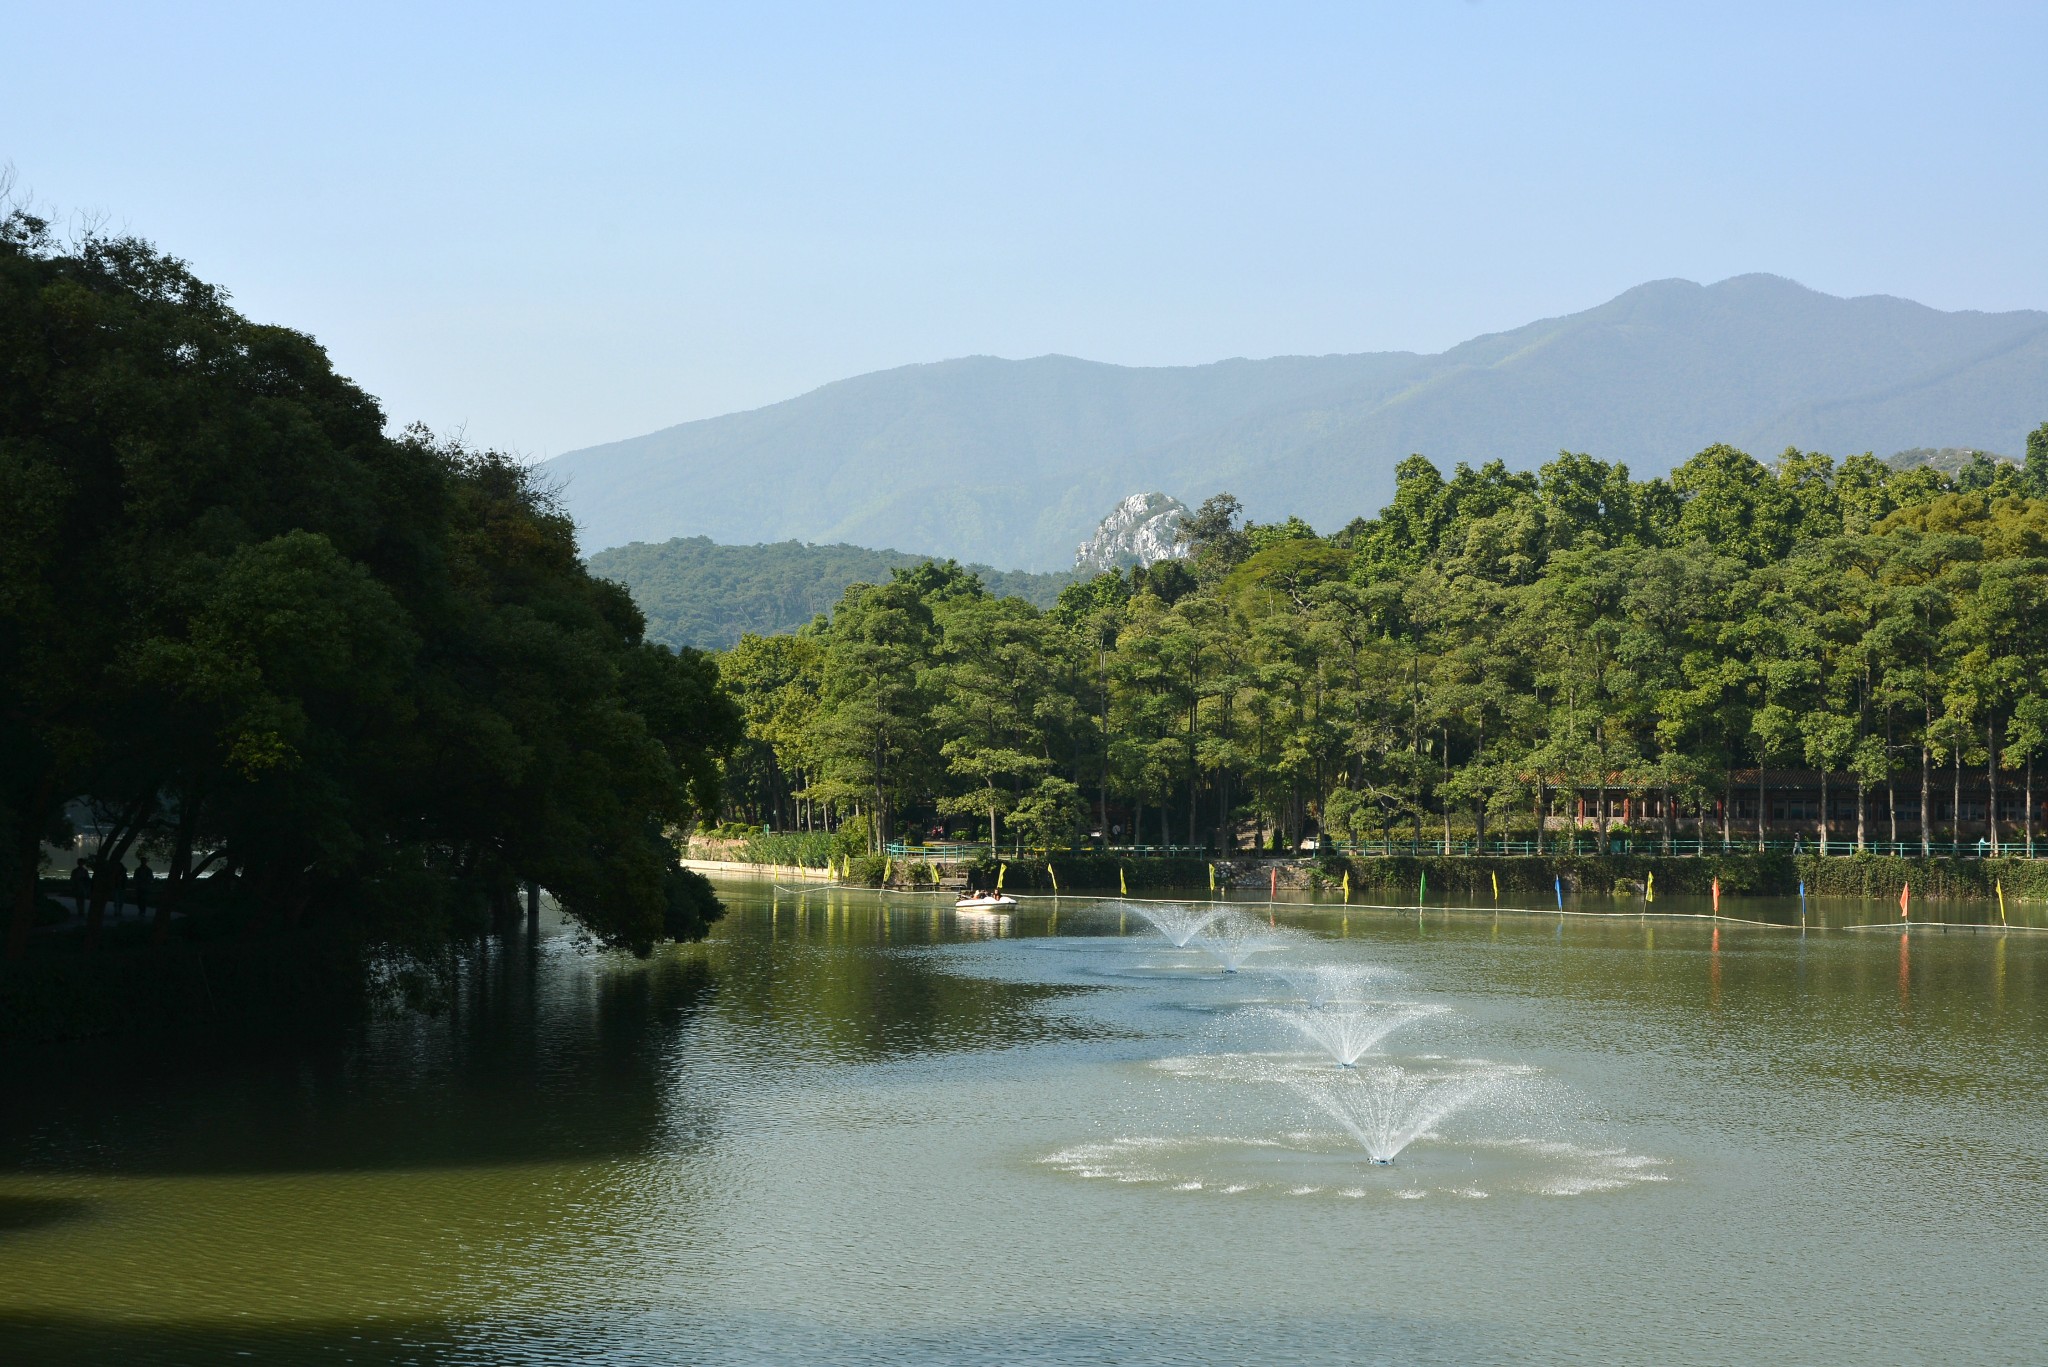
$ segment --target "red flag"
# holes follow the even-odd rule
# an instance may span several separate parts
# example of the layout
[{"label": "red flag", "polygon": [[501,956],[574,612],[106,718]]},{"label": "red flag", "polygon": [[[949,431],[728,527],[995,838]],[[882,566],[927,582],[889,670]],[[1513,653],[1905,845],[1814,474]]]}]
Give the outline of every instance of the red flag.
[{"label": "red flag", "polygon": [[1899,902],[1902,920],[1908,919],[1909,913],[1908,909],[1909,905],[1910,882],[1902,886]]}]

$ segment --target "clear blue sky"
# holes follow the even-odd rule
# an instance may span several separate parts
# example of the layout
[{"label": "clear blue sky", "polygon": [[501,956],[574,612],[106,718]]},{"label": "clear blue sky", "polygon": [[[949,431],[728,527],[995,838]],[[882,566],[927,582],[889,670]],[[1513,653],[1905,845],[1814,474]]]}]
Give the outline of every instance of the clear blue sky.
[{"label": "clear blue sky", "polygon": [[537,457],[777,399],[854,372],[972,353],[1065,353],[1136,365],[1373,349],[1437,350],[1475,334],[1589,306],[1645,279],[1778,272],[1834,294],[1898,294],[1944,308],[2048,307],[2048,5],[1590,4],[1447,0],[1341,5],[578,5],[6,4],[0,8],[0,157],[39,206],[96,213],[189,259],[253,316],[310,330],[391,412]]}]

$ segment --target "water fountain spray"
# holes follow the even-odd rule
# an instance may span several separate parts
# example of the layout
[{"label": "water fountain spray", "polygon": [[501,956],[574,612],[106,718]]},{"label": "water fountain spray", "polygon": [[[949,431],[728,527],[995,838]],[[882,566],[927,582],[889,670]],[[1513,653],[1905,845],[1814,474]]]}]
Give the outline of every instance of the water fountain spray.
[{"label": "water fountain spray", "polygon": [[1396,976],[1391,970],[1367,965],[1319,963],[1305,966],[1283,968],[1276,971],[1276,976],[1289,985],[1311,1008],[1322,1009],[1334,1004],[1361,1001],[1369,984]]},{"label": "water fountain spray", "polygon": [[1435,1067],[1404,1067],[1387,1062],[1344,1071],[1286,1074],[1280,1079],[1338,1122],[1378,1165],[1391,1165],[1403,1150],[1449,1115],[1529,1070],[1505,1065],[1482,1064]]},{"label": "water fountain spray", "polygon": [[1411,1023],[1447,1012],[1444,1006],[1409,1002],[1363,1002],[1319,1009],[1271,1008],[1263,1013],[1282,1022],[1327,1053],[1339,1067],[1352,1068],[1385,1037]]},{"label": "water fountain spray", "polygon": [[1182,905],[1137,905],[1132,908],[1148,921],[1155,930],[1177,948],[1186,948],[1196,935],[1225,912],[1220,908],[1199,908]]},{"label": "water fountain spray", "polygon": [[1290,931],[1262,924],[1240,912],[1231,911],[1220,915],[1203,926],[1196,937],[1199,946],[1215,958],[1224,973],[1237,973],[1250,955],[1284,947],[1299,938]]}]

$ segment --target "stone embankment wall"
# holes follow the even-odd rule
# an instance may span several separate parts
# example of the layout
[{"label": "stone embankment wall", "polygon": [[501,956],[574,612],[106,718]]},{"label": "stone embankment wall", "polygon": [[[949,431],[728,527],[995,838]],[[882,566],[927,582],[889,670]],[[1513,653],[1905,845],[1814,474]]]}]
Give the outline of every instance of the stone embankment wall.
[{"label": "stone embankment wall", "polygon": [[792,880],[831,881],[834,875],[826,869],[799,865],[759,864],[739,861],[690,858],[680,861],[684,867],[713,876],[738,876]]}]

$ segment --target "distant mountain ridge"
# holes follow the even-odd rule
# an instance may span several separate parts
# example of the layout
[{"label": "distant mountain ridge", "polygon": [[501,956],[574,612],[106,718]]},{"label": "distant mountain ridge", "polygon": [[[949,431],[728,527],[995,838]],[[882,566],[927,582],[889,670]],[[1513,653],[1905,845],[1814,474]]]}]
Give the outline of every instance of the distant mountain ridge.
[{"label": "distant mountain ridge", "polygon": [[969,561],[1047,569],[1064,566],[1100,516],[1133,489],[1163,489],[1188,502],[1228,488],[1261,520],[1299,512],[1326,530],[1384,504],[1398,460],[1417,451],[1444,465],[1497,458],[1527,469],[1568,448],[1627,463],[1637,475],[1661,473],[1716,440],[1770,456],[1789,444],[1841,454],[1920,447],[2013,450],[2048,413],[2048,312],[1944,312],[1885,295],[1838,299],[1771,275],[1745,275],[1707,286],[1672,279],[1639,286],[1591,310],[1473,339],[1436,356],[1402,352],[1224,361],[1199,367],[1127,368],[1054,355],[1019,361],[974,357],[860,375],[781,403],[566,454],[548,463],[589,549],[695,533],[738,542],[781,537],[922,546]]}]

